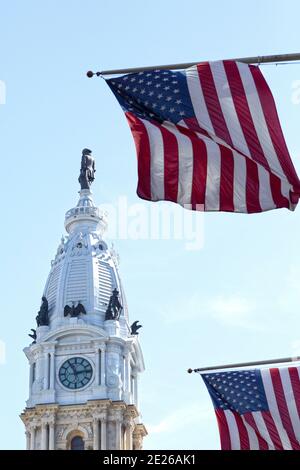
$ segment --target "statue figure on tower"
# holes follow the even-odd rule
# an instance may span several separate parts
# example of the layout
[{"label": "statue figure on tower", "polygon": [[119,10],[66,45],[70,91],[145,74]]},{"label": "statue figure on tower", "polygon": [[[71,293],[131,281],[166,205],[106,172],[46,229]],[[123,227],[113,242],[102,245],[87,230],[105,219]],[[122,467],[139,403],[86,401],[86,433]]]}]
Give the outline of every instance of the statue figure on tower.
[{"label": "statue figure on tower", "polygon": [[43,296],[42,299],[42,303],[39,311],[37,316],[36,317],[36,322],[38,327],[41,326],[48,326],[49,324],[49,311],[48,302],[45,296]]},{"label": "statue figure on tower", "polygon": [[105,320],[119,320],[121,312],[123,308],[119,300],[119,293],[116,287],[113,291],[109,301],[109,303],[106,311]]},{"label": "statue figure on tower", "polygon": [[95,161],[92,155],[92,151],[89,149],[85,148],[82,152],[81,166],[80,173],[78,180],[81,186],[81,190],[85,189],[89,189],[91,185],[95,178],[95,171],[96,173],[95,165]]}]

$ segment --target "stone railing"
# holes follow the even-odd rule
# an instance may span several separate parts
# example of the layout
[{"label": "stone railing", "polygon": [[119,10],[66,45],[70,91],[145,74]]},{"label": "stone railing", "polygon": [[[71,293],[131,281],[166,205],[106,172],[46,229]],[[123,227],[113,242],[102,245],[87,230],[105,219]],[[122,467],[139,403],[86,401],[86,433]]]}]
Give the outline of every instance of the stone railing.
[{"label": "stone railing", "polygon": [[86,215],[97,217],[101,218],[102,216],[102,211],[101,213],[98,207],[84,206],[86,207],[81,206],[80,207],[76,207],[71,209],[66,213],[65,218],[67,219],[75,216]]}]

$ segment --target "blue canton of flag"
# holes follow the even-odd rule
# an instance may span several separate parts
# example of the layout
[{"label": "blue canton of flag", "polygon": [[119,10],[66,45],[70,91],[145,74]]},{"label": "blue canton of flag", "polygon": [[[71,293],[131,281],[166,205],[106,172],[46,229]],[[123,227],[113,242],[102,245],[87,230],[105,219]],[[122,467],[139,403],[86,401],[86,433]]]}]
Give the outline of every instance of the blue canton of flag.
[{"label": "blue canton of flag", "polygon": [[247,371],[242,371],[226,373],[218,373],[202,375],[202,377],[207,387],[213,402],[215,408],[219,408],[223,410],[227,409],[238,412],[240,414],[246,413],[250,411],[268,411],[268,405],[262,381],[261,375],[259,370],[251,370]]},{"label": "blue canton of flag", "polygon": [[107,80],[108,85],[111,87],[124,111],[134,112],[135,115],[143,119],[154,119],[159,122],[168,121],[176,123],[185,118],[194,117],[194,112],[188,89],[185,73],[169,71],[156,70],[149,72],[140,72],[137,74],[123,76],[116,79]]}]

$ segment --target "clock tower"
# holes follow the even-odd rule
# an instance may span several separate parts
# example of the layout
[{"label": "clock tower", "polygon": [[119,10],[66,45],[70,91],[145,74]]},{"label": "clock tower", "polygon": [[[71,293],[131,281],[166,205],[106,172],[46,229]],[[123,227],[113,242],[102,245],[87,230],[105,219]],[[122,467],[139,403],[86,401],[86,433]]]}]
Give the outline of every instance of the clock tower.
[{"label": "clock tower", "polygon": [[107,226],[107,216],[95,206],[90,188],[95,172],[95,164],[90,149],[83,149],[79,182],[81,187],[78,205],[66,212],[65,225],[67,235],[62,237],[53,261],[43,294],[40,309],[36,317],[37,327],[31,331],[33,342],[24,349],[29,363],[29,396],[21,418],[25,426],[27,449],[56,450],[88,449],[101,450],[130,450],[141,449],[143,438],[147,432],[141,421],[138,402],[138,376],[144,369],[143,354],[138,340],[137,321],[130,328],[127,305],[118,269],[118,257],[114,249],[109,248],[103,236]]}]

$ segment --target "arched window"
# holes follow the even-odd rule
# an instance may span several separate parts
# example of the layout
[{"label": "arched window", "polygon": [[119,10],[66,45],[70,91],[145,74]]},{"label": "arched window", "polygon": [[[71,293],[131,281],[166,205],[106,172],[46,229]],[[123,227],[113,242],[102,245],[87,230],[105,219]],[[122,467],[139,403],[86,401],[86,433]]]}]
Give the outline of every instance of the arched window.
[{"label": "arched window", "polygon": [[84,450],[84,442],[81,436],[74,436],[71,441],[71,450]]}]

